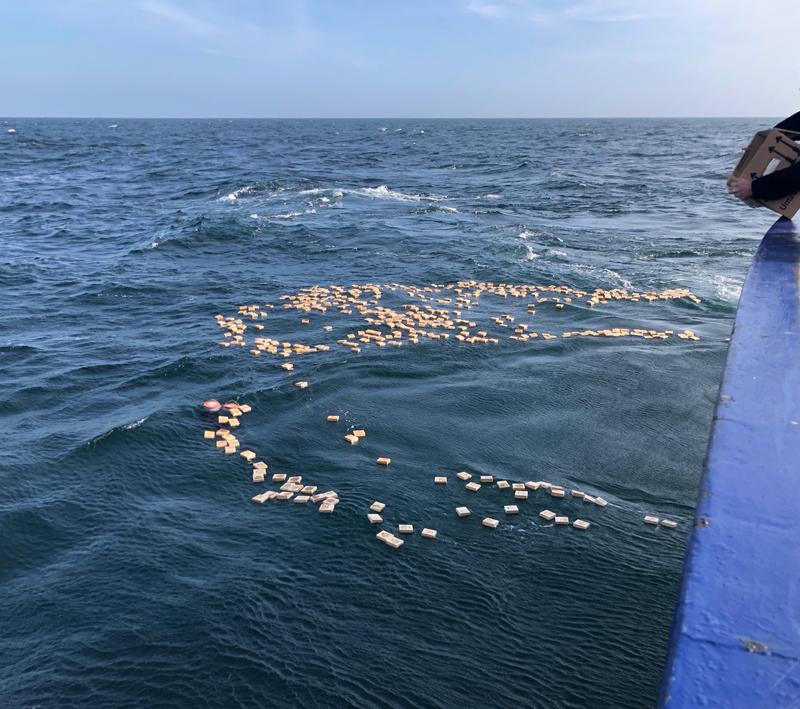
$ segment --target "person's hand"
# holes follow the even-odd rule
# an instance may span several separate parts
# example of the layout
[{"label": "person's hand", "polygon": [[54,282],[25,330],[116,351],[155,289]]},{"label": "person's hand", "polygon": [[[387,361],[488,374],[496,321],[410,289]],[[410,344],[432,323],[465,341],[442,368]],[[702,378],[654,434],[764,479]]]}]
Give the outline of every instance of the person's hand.
[{"label": "person's hand", "polygon": [[741,200],[746,200],[751,199],[753,195],[752,190],[752,181],[750,178],[742,177],[730,177],[727,182],[729,192]]}]

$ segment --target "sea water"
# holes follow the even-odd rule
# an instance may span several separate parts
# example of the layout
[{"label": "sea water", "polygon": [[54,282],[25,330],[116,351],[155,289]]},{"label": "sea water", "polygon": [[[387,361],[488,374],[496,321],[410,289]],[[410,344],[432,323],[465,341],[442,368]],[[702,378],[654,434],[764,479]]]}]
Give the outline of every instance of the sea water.
[{"label": "sea water", "polygon": [[[4,442],[0,467],[0,697],[2,706],[651,707],[656,702],[709,429],[740,286],[771,213],[747,209],[725,194],[724,179],[760,120],[75,120],[0,119],[0,409]],[[297,358],[294,373],[242,348],[221,348],[214,314],[235,315],[238,305],[274,303],[263,336],[325,342],[318,318],[303,330],[298,312],[281,309],[279,297],[313,285],[374,283],[424,286],[463,280],[648,291],[687,287],[701,299],[539,309],[530,326],[555,333],[584,328],[636,327],[695,331],[700,341],[593,338],[511,341],[504,330],[497,345],[465,345],[452,339],[352,353],[341,348]],[[213,396],[252,404],[236,435],[271,466],[341,494],[334,515],[319,515],[312,506],[249,502],[264,486],[254,485],[240,456],[225,456],[202,439],[198,403]],[[609,499],[605,509],[534,493],[513,519],[502,514],[508,496],[487,487],[473,496],[454,475],[460,469],[510,480],[547,480]],[[378,543],[365,515],[372,500],[384,501],[386,526],[406,522],[438,529],[436,541],[413,536],[397,551]],[[592,522],[587,531],[551,527],[536,515],[545,506]],[[364,426],[368,437],[356,447],[341,440],[347,425]],[[646,527],[645,513],[675,518],[677,530]],[[488,307],[507,311],[525,306],[483,296]],[[496,531],[479,526],[483,515],[502,519]],[[472,507],[472,518],[455,517],[458,504]],[[333,412],[343,417],[338,429],[324,421]],[[449,475],[448,486],[433,485],[434,475]],[[374,464],[383,455],[393,458],[388,469]],[[467,317],[486,321],[478,307]]]}]

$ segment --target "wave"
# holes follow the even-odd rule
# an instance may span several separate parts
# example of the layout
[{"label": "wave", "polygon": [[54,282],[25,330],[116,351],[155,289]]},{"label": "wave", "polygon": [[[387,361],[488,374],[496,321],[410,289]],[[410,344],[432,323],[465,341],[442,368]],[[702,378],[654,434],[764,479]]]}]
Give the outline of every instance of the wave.
[{"label": "wave", "polygon": [[316,195],[324,195],[322,199],[339,198],[343,197],[343,192],[341,189],[333,188],[323,188],[315,188],[300,190],[297,194],[301,196]]},{"label": "wave", "polygon": [[121,426],[121,430],[131,430],[137,428],[141,425],[146,421],[148,417],[146,416],[142,418],[125,425]]},{"label": "wave", "polygon": [[711,277],[711,282],[714,287],[716,294],[721,300],[736,304],[740,297],[743,284],[742,279],[722,274],[716,274]]},{"label": "wave", "polygon": [[399,201],[425,202],[429,201],[436,202],[451,199],[448,195],[405,192],[391,189],[388,185],[384,184],[376,187],[344,188],[328,187],[320,187],[301,190],[297,192],[297,196],[320,196],[320,202],[328,202],[332,199],[339,199],[346,195],[352,195],[374,199],[381,199]]},{"label": "wave", "polygon": [[85,443],[86,446],[91,446],[96,444],[113,434],[121,431],[132,430],[137,428],[143,424],[147,420],[147,416],[131,422],[114,427],[102,433],[95,436]]},{"label": "wave", "polygon": [[562,245],[565,243],[563,239],[552,233],[546,229],[538,229],[525,227],[522,227],[516,237],[523,240],[530,240],[535,241],[542,245]]},{"label": "wave", "polygon": [[635,289],[632,283],[618,272],[610,268],[585,264],[572,263],[564,266],[565,270],[571,270],[582,275],[587,275],[594,279],[600,277],[601,282],[615,284],[629,290]]},{"label": "wave", "polygon": [[233,201],[237,200],[240,196],[245,195],[252,193],[256,190],[256,185],[249,185],[233,191],[219,198],[218,197],[218,201]]},{"label": "wave", "polygon": [[316,209],[312,207],[301,211],[296,211],[292,210],[285,212],[266,214],[251,213],[249,216],[250,219],[259,220],[287,220],[308,214],[315,214],[317,213]]},{"label": "wave", "polygon": [[[318,187],[299,189],[280,187],[273,189],[266,189],[255,184],[250,184],[234,190],[217,198],[217,201],[232,203],[245,196],[252,196],[266,191],[270,197],[280,195],[283,200],[292,196],[301,197],[317,197],[320,204],[328,204],[347,195],[376,199],[409,202],[438,202],[453,199],[447,195],[405,192],[392,189],[385,184],[374,187],[357,187],[351,188],[329,187]],[[493,199],[500,195],[491,195]]]},{"label": "wave", "polygon": [[525,260],[532,260],[540,258],[542,256],[534,251],[529,244],[525,244],[526,252]]},{"label": "wave", "polygon": [[243,197],[257,195],[265,195],[269,197],[274,197],[278,195],[285,196],[285,193],[297,190],[298,186],[294,185],[287,187],[276,179],[248,184],[237,188],[217,198],[218,202],[234,202]]},{"label": "wave", "polygon": [[387,199],[399,201],[440,201],[449,199],[448,196],[435,194],[412,194],[390,189],[387,185],[382,185],[373,188],[367,187],[347,191],[350,193],[377,199]]},{"label": "wave", "polygon": [[[529,243],[524,243],[525,254],[522,260],[529,261],[541,258],[541,254],[536,252]],[[516,237],[526,242],[533,237],[540,236],[536,231],[525,229],[523,229]]]},{"label": "wave", "polygon": [[[533,241],[541,247],[545,247],[544,254],[548,256],[567,257],[568,255],[565,251],[552,248],[545,248],[551,243],[563,244],[563,240],[557,236],[538,230],[523,228],[516,237],[524,241]],[[528,244],[524,244],[530,253],[534,253]],[[528,258],[538,258],[542,254],[536,254],[532,256]]]},{"label": "wave", "polygon": [[0,344],[0,355],[5,354],[9,354],[15,356],[19,356],[25,354],[37,354],[44,351],[34,345],[10,343],[8,344]]},{"label": "wave", "polygon": [[73,303],[109,304],[115,303],[119,300],[130,299],[138,300],[167,292],[167,288],[162,284],[151,282],[141,282],[137,284],[116,282],[107,280],[103,282],[89,282],[81,286],[80,292],[72,294]]},{"label": "wave", "polygon": [[216,248],[227,248],[232,244],[246,244],[252,239],[263,238],[264,234],[258,229],[266,224],[283,225],[282,229],[298,229],[296,236],[297,240],[290,239],[287,232],[283,233],[278,241],[272,243],[272,247],[290,252],[306,245],[310,237],[316,244],[317,236],[305,224],[303,217],[317,214],[317,210],[313,207],[306,209],[287,209],[273,212],[269,211],[269,206],[265,204],[265,210],[257,212],[249,210],[239,214],[216,215],[187,223],[163,235],[150,236],[149,241],[133,246],[128,252],[131,256],[140,256],[152,253],[153,248],[174,253],[182,251],[197,254],[201,249],[205,254]]}]

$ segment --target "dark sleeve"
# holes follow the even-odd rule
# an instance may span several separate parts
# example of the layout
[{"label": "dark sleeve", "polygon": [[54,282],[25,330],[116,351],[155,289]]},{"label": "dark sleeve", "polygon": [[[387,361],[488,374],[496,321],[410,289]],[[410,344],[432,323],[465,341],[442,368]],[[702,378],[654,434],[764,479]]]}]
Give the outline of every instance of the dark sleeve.
[{"label": "dark sleeve", "polygon": [[776,125],[775,128],[785,130],[792,131],[796,131],[800,132],[800,112],[798,112],[785,119]]},{"label": "dark sleeve", "polygon": [[769,200],[774,200],[794,193],[800,191],[800,162],[788,167],[774,172],[766,176],[755,179],[752,183],[752,191],[754,199]]},{"label": "dark sleeve", "polygon": [[[800,162],[787,168],[774,172],[769,175],[755,179],[752,183],[753,198],[764,200],[774,200],[800,191]],[[790,131],[800,131],[800,111],[776,124],[775,128]]]}]

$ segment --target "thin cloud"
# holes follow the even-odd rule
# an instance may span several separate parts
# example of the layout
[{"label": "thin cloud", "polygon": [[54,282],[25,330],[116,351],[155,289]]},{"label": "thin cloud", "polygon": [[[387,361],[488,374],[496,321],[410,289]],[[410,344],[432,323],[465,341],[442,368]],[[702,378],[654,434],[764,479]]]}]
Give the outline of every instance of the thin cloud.
[{"label": "thin cloud", "polygon": [[611,22],[634,22],[655,19],[659,13],[643,9],[643,3],[635,2],[609,3],[590,2],[592,3],[578,3],[564,8],[563,13],[564,18],[577,21],[606,23]]},{"label": "thin cloud", "polygon": [[[243,61],[273,61],[285,56],[297,56],[313,52],[321,46],[324,37],[311,21],[306,4],[303,0],[294,0],[288,5],[289,11],[280,23],[264,25],[252,21],[249,17],[228,8],[208,8],[204,16],[185,10],[184,6],[167,0],[142,0],[139,5],[140,13],[150,21],[155,19],[158,24],[170,29],[180,36],[191,39],[196,50],[207,55],[226,57]],[[193,41],[201,38],[202,43]]]},{"label": "thin cloud", "polygon": [[641,0],[591,0],[555,2],[551,0],[500,0],[494,1],[473,0],[466,5],[466,10],[474,14],[491,19],[527,20],[536,24],[551,25],[566,23],[626,23],[653,20],[664,16],[664,12]]},{"label": "thin cloud", "polygon": [[472,1],[466,7],[467,11],[485,18],[495,19],[504,18],[509,15],[508,8],[504,5],[496,3],[482,2]]},{"label": "thin cloud", "polygon": [[182,9],[161,0],[145,0],[141,5],[141,9],[146,13],[170,24],[182,32],[196,36],[207,37],[215,35],[217,31],[213,24]]}]

